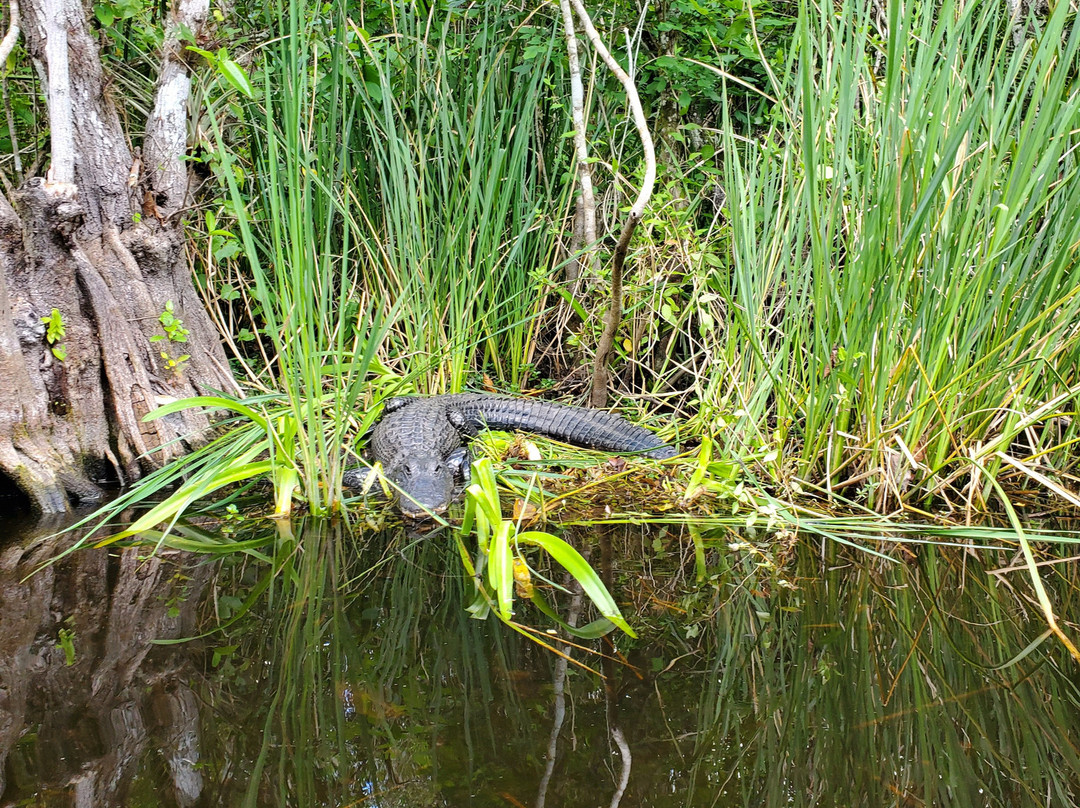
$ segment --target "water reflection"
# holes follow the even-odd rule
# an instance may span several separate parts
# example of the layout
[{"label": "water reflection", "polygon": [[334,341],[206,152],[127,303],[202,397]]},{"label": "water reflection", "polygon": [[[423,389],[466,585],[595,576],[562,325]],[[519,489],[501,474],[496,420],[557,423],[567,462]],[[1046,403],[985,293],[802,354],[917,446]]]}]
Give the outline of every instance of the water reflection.
[{"label": "water reflection", "polygon": [[[196,632],[195,608],[212,570],[199,563],[180,565],[170,557],[147,557],[137,550],[80,552],[55,565],[37,569],[59,549],[56,544],[30,537],[0,550],[0,761],[0,790],[5,804],[108,806],[129,804],[136,771],[152,755],[162,769],[157,788],[168,793],[171,805],[188,806],[203,805],[204,780],[200,768],[200,732],[197,699],[191,685],[197,668],[187,647],[154,646],[150,641],[188,636]],[[38,529],[47,533],[54,525],[42,524]]]},{"label": "water reflection", "polygon": [[[299,521],[266,535],[268,564],[230,557],[212,581],[207,566],[87,553],[22,583],[19,578],[45,550],[6,550],[0,614],[0,751],[8,755],[2,803],[47,805],[554,806],[612,805],[626,776],[620,806],[742,806],[1075,805],[1080,794],[1076,724],[1078,674],[1066,654],[1049,642],[1019,653],[1044,631],[1022,580],[988,575],[977,558],[925,548],[907,565],[891,565],[832,548],[802,546],[789,572],[798,589],[777,587],[753,558],[720,540],[707,543],[703,566],[680,531],[595,528],[567,538],[590,552],[644,639],[615,636],[563,651],[604,676],[566,662],[494,622],[473,621],[463,608],[473,594],[447,534],[351,533],[342,525]],[[254,610],[201,645],[150,646],[149,639],[198,633],[194,602],[205,593],[203,630],[260,589]],[[589,621],[588,602],[550,590],[562,614]],[[66,624],[75,632],[76,659],[69,668],[57,632]],[[1063,577],[1055,597],[1064,616],[1074,612]],[[518,613],[521,621],[547,625],[527,603]]]}]

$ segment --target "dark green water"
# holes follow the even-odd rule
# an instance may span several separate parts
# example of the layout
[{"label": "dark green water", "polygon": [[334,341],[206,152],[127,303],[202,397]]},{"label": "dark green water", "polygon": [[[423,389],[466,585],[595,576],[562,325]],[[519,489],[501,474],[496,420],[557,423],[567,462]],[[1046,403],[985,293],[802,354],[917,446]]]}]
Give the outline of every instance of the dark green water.
[{"label": "dark green water", "polygon": [[[1011,559],[923,548],[901,565],[817,542],[800,543],[785,571],[793,590],[757,567],[758,560],[719,536],[706,552],[706,576],[697,581],[692,545],[679,531],[597,527],[565,537],[591,550],[593,564],[610,570],[617,599],[642,638],[611,636],[571,655],[596,671],[568,666],[561,732],[553,739],[558,657],[495,621],[473,621],[463,607],[472,598],[453,543],[442,533],[412,538],[393,532],[353,536],[341,528],[299,523],[276,534],[278,575],[254,558],[151,557],[139,550],[82,552],[23,581],[23,577],[55,548],[28,545],[25,530],[0,548],[0,806],[584,806],[609,806],[628,772],[621,806],[1072,806],[1080,801],[1079,669],[1052,639],[1020,655],[1045,629],[1022,573],[988,574]],[[1064,563],[1048,570],[1047,581],[1069,632],[1076,568]],[[179,644],[161,644],[219,627],[251,597],[252,610],[209,636]],[[527,604],[516,615],[525,624],[547,627],[547,620]],[[629,770],[611,730],[626,739]],[[571,598],[551,594],[565,616]]]}]

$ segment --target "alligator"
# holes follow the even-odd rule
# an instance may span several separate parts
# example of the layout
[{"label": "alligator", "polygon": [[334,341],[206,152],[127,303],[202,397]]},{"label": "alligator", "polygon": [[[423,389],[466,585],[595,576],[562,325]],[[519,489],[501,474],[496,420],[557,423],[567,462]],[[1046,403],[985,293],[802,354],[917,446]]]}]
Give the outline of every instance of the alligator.
[{"label": "alligator", "polygon": [[[587,448],[637,454],[653,458],[669,458],[677,452],[650,432],[612,413],[556,403],[485,394],[448,394],[425,397],[397,397],[388,400],[370,439],[372,457],[382,465],[383,473],[395,490],[400,510],[412,520],[445,513],[456,494],[468,480],[470,458],[463,439],[475,436],[481,429],[530,431]],[[349,488],[368,487],[368,471],[365,467],[346,471],[342,483]]]}]

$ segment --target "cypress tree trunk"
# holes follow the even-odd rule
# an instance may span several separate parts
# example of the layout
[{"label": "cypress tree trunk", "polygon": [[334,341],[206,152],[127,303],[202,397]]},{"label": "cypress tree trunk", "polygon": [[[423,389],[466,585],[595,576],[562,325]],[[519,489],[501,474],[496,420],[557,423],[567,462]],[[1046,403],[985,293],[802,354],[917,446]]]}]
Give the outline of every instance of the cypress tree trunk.
[{"label": "cypress tree trunk", "polygon": [[[74,501],[92,500],[101,494],[94,479],[113,476],[126,483],[187,450],[210,427],[205,414],[190,411],[147,423],[143,417],[164,401],[235,387],[219,339],[193,284],[186,259],[182,219],[189,194],[184,166],[189,78],[177,37],[181,24],[197,34],[204,22],[209,2],[183,0],[173,9],[166,34],[157,93],[143,139],[144,164],[138,159],[105,83],[99,54],[80,0],[22,0],[21,21],[26,48],[46,86],[50,127],[51,164],[45,176],[32,178],[0,202],[0,380],[0,468],[42,512],[63,512]],[[169,309],[183,326],[164,330],[160,317]]]}]

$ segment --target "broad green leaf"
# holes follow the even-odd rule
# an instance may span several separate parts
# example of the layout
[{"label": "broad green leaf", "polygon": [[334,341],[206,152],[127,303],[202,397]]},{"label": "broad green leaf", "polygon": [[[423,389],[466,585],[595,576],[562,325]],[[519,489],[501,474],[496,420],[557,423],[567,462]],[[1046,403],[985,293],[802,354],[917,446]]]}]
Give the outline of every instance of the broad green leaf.
[{"label": "broad green leaf", "polygon": [[574,577],[602,614],[631,637],[637,636],[622,616],[614,600],[608,592],[597,574],[577,550],[561,539],[550,534],[537,531],[527,531],[518,536],[518,543],[532,544],[540,547],[546,551]]},{"label": "broad green leaf", "polygon": [[167,520],[175,520],[194,501],[227,485],[268,473],[273,465],[268,460],[229,467],[205,479],[199,479],[186,483],[172,495],[149,510],[127,528],[100,541],[96,546],[100,547],[141,533]]},{"label": "broad green leaf", "polygon": [[475,498],[467,492],[463,512],[461,525],[457,533],[458,536],[467,535],[472,531],[474,523],[477,506]]},{"label": "broad green leaf", "polygon": [[293,494],[300,482],[299,474],[296,468],[292,466],[283,467],[278,465],[272,475],[275,489],[275,516],[288,516],[291,512]]},{"label": "broad green leaf", "polygon": [[254,98],[254,93],[251,85],[246,73],[241,66],[231,59],[224,58],[219,61],[218,66],[221,72],[233,87],[249,98]]},{"label": "broad green leaf", "polygon": [[209,51],[191,45],[187,45],[185,49],[201,56],[211,64],[216,64],[217,58],[215,54]]},{"label": "broad green leaf", "polygon": [[513,571],[513,559],[510,541],[514,526],[512,522],[501,522],[494,534],[488,560],[488,580],[496,594],[497,606],[503,620],[510,620],[512,615],[513,588],[514,584]]},{"label": "broad green leaf", "polygon": [[144,416],[143,421],[151,421],[169,414],[193,407],[202,407],[228,409],[249,418],[269,433],[269,424],[264,417],[249,407],[233,399],[217,396],[195,396],[168,403],[157,408]]},{"label": "broad green leaf", "polygon": [[115,20],[115,12],[111,4],[105,3],[94,4],[94,10],[95,16],[102,26],[107,28],[112,26]]},{"label": "broad green leaf", "polygon": [[484,510],[487,517],[492,525],[497,524],[501,519],[500,503],[496,478],[491,461],[487,458],[482,458],[472,464],[472,472],[475,486],[479,486],[479,492],[476,496],[480,507]]},{"label": "broad green leaf", "polygon": [[580,319],[586,323],[589,319],[589,315],[581,304],[572,294],[568,289],[556,286],[555,290],[571,307]]}]

